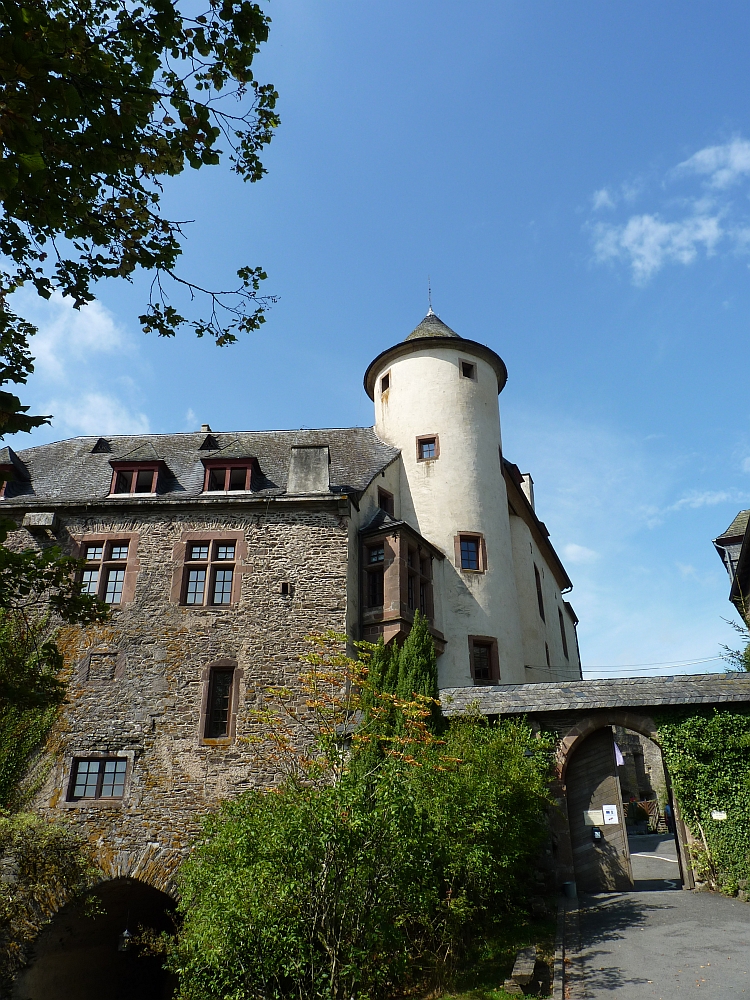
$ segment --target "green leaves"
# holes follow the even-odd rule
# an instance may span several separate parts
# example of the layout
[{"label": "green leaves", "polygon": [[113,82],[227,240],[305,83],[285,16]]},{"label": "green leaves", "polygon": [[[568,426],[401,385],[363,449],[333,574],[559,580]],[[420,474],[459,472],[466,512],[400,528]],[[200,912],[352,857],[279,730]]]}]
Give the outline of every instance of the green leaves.
[{"label": "green leaves", "polygon": [[[33,328],[7,310],[6,295],[28,282],[45,298],[55,289],[72,298],[77,308],[93,299],[93,284],[104,277],[130,278],[138,268],[156,272],[150,307],[141,319],[145,329],[170,337],[185,323],[223,345],[237,338],[232,332],[256,330],[273,298],[259,295],[262,269],[245,269],[256,278],[228,291],[208,290],[173,273],[182,250],[183,224],[164,218],[160,212],[161,178],[219,163],[226,145],[234,171],[248,181],[258,181],[265,171],[258,156],[278,125],[275,88],[254,82],[250,64],[268,34],[269,20],[256,3],[208,0],[208,9],[196,17],[172,0],[151,0],[129,7],[118,0],[28,0],[22,8],[12,0],[0,0],[0,252],[12,263],[0,277],[0,307],[16,344],[27,346]],[[208,297],[208,315],[190,322],[179,309],[167,306],[162,281],[172,280],[192,298],[198,295]],[[31,429],[28,416],[3,431]],[[49,267],[46,247],[55,244]]]},{"label": "green leaves", "polygon": [[[684,818],[697,840],[704,843],[701,868],[714,886],[733,895],[742,881],[746,886],[750,877],[750,713],[730,710],[700,709],[660,719],[659,738],[675,793]],[[728,819],[719,821],[712,818],[712,812],[726,812]]]}]

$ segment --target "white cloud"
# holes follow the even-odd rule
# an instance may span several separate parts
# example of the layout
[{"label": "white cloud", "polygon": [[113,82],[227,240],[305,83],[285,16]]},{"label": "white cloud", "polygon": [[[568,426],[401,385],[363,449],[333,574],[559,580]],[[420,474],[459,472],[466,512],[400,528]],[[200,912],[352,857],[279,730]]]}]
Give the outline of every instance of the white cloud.
[{"label": "white cloud", "polygon": [[695,174],[707,176],[709,186],[720,190],[728,188],[750,175],[750,141],[736,137],[727,144],[706,147],[675,167],[675,174]]},{"label": "white cloud", "polygon": [[589,548],[573,543],[566,543],[562,549],[565,560],[573,564],[589,564],[594,562],[599,559],[599,553]]},{"label": "white cloud", "polygon": [[677,511],[685,509],[696,509],[708,506],[713,506],[730,502],[740,504],[745,502],[749,499],[748,495],[735,490],[729,491],[692,491],[665,509],[669,511]]},{"label": "white cloud", "polygon": [[593,210],[596,211],[607,208],[615,208],[615,203],[606,187],[594,192],[592,199]]},{"label": "white cloud", "polygon": [[75,311],[71,299],[56,293],[46,302],[28,294],[22,294],[18,309],[39,328],[31,344],[36,374],[47,382],[66,383],[96,355],[128,352],[130,348],[125,332],[117,323],[112,313],[97,300]]},{"label": "white cloud", "polygon": [[742,462],[741,467],[744,472],[750,472],[750,457],[746,457]]},{"label": "white cloud", "polygon": [[117,397],[99,392],[87,392],[73,400],[64,398],[50,401],[48,405],[49,409],[55,416],[55,425],[73,434],[146,434],[150,428],[148,418],[144,413],[132,411]]},{"label": "white cloud", "polygon": [[700,246],[709,255],[713,254],[718,243],[724,235],[718,215],[711,217],[698,215],[676,222],[665,222],[657,215],[641,215],[631,217],[625,225],[597,224],[594,228],[594,251],[596,259],[601,262],[617,259],[625,259],[631,267],[635,284],[644,284],[668,262],[691,263],[696,259]]}]

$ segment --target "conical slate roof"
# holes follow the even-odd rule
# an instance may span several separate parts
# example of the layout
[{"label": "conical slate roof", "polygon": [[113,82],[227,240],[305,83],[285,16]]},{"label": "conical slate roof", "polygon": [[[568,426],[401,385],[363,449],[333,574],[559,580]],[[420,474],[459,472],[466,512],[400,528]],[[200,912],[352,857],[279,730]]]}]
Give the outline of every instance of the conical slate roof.
[{"label": "conical slate roof", "polygon": [[448,337],[462,339],[457,333],[440,320],[438,316],[430,309],[428,313],[418,326],[404,339],[407,341],[423,338]]}]

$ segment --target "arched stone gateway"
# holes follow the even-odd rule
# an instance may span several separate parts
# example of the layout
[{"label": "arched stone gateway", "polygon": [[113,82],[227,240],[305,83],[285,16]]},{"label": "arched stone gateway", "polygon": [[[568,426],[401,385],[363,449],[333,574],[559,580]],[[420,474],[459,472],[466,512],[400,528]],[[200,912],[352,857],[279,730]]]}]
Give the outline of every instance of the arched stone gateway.
[{"label": "arched stone gateway", "polygon": [[130,943],[127,934],[134,935],[143,927],[157,932],[172,930],[173,924],[174,899],[159,889],[133,878],[117,878],[102,882],[83,898],[61,909],[40,935],[36,943],[32,962],[19,976],[14,985],[12,1000],[153,1000],[167,1000],[173,995],[175,982],[161,967],[161,959],[157,957],[142,957]]},{"label": "arched stone gateway", "polygon": [[[658,745],[658,733],[654,715],[682,705],[723,706],[750,704],[750,674],[712,674],[515,685],[501,685],[441,690],[441,702],[448,717],[476,710],[487,717],[526,716],[534,727],[557,733],[558,741],[552,790],[556,806],[551,815],[557,885],[576,880],[585,891],[625,890],[633,887],[623,805],[616,765],[613,727],[618,727],[639,734]],[[674,814],[678,858],[683,888],[692,889],[695,885],[686,847],[687,832],[671,792],[668,772],[665,766],[666,795]]]}]

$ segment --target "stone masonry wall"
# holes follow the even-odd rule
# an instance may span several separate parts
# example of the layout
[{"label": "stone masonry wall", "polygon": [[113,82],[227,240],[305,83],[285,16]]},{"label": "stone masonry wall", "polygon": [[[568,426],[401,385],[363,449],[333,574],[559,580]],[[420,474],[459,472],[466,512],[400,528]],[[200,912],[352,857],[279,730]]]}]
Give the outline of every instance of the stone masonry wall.
[{"label": "stone masonry wall", "polygon": [[[314,509],[257,514],[237,509],[129,513],[102,511],[93,516],[65,517],[56,541],[70,550],[74,536],[138,531],[137,556],[139,566],[133,602],[114,609],[107,625],[86,629],[64,629],[60,642],[72,673],[68,702],[51,744],[55,764],[35,802],[37,811],[59,818],[63,815],[80,828],[95,846],[98,861],[110,877],[132,876],[169,890],[171,874],[187,852],[202,814],[223,799],[279,778],[259,761],[255,746],[241,741],[253,725],[247,713],[260,705],[267,686],[295,684],[307,634],[331,628],[346,631],[348,522],[330,502]],[[243,531],[247,549],[242,570],[240,603],[226,608],[181,606],[171,601],[174,549],[185,531]],[[201,739],[200,718],[207,666],[221,657],[235,659],[241,673],[235,739],[228,745],[207,744]],[[117,754],[131,759],[130,776],[123,801],[66,802],[72,757],[99,753]],[[39,543],[23,529],[12,536],[13,547],[28,547]],[[281,594],[281,581],[291,582],[291,596]]]}]

